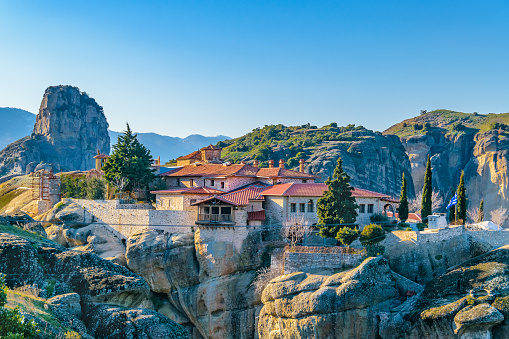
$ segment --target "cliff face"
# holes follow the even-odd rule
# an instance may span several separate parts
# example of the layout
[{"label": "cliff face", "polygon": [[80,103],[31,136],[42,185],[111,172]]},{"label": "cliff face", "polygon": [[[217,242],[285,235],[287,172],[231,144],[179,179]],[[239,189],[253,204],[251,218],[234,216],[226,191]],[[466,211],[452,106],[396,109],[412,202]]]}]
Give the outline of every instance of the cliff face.
[{"label": "cliff face", "polygon": [[93,157],[97,151],[108,154],[110,149],[110,142],[107,129],[108,125],[102,107],[85,93],[81,93],[78,88],[69,86],[56,86],[46,89],[35,124],[32,135],[21,139],[9,145],[0,152],[0,176],[15,173],[21,173],[33,171],[40,164],[54,164],[57,170],[87,170],[93,168],[95,163]]},{"label": "cliff face", "polygon": [[338,157],[342,157],[344,170],[350,175],[352,186],[399,197],[401,185],[402,174],[404,173],[408,181],[408,194],[410,198],[415,195],[412,180],[411,164],[402,144],[396,136],[386,136],[368,131],[358,131],[356,136],[361,139],[357,141],[347,142],[338,141],[325,143],[315,149],[308,161],[305,168],[307,172],[320,176],[323,181],[332,176]]}]

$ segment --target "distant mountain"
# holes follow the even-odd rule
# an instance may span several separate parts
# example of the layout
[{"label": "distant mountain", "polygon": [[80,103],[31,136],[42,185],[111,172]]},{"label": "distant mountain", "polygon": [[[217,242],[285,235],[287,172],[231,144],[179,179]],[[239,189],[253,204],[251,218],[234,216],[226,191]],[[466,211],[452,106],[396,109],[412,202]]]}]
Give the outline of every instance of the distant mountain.
[{"label": "distant mountain", "polygon": [[36,120],[36,115],[27,111],[18,108],[0,107],[0,150],[4,148],[9,144],[15,141],[31,134]]},{"label": "distant mountain", "polygon": [[[140,141],[150,150],[153,157],[156,158],[160,156],[163,163],[180,156],[185,155],[210,144],[215,144],[220,141],[229,140],[231,137],[220,135],[211,137],[194,134],[184,138],[167,136],[154,133],[137,133]],[[0,150],[4,149],[7,145],[31,134],[33,130],[36,118],[36,115],[22,109],[6,107],[0,107]],[[111,146],[117,142],[117,137],[122,133],[109,130]]]},{"label": "distant mountain", "polygon": [[[152,133],[137,133],[138,140],[150,150],[153,158],[161,157],[161,162],[164,163],[172,159],[174,159],[182,155],[185,155],[210,144],[215,144],[220,141],[229,140],[230,137],[222,135],[209,137],[195,134],[189,136],[185,138],[173,137]],[[109,131],[111,146],[113,146],[117,141],[117,139],[121,132],[111,131]]]}]

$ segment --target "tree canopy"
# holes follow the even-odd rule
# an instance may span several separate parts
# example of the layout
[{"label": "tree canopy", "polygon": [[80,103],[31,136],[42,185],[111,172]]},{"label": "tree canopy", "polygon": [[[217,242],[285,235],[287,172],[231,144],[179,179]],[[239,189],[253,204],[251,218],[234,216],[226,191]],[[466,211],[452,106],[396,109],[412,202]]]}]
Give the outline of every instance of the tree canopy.
[{"label": "tree canopy", "polygon": [[407,196],[407,181],[403,172],[402,177],[402,183],[400,197],[400,202],[398,210],[400,220],[403,222],[407,220],[408,219],[409,209],[409,204]]},{"label": "tree canopy", "polygon": [[466,191],[464,179],[464,172],[462,171],[461,173],[460,180],[457,191],[457,205],[456,207],[457,219],[462,221],[462,223],[465,223],[466,219],[467,211],[467,204]]},{"label": "tree canopy", "polygon": [[421,218],[423,222],[427,223],[427,219],[428,215],[432,214],[432,175],[431,162],[428,154],[426,170],[424,178],[424,184],[422,193],[421,214]]},{"label": "tree canopy", "polygon": [[[317,204],[317,213],[319,220],[319,234],[323,237],[336,237],[340,227],[339,224],[347,224],[355,222],[358,214],[356,210],[358,206],[355,199],[352,194],[353,187],[350,184],[350,178],[347,173],[343,170],[341,157],[339,157],[333,175],[332,179],[330,178],[325,182],[328,186],[328,190],[324,193],[323,197],[319,198]],[[324,226],[326,225],[334,225],[332,226]]]},{"label": "tree canopy", "polygon": [[343,245],[348,246],[359,237],[359,231],[357,228],[343,227],[338,232],[336,236],[336,239],[343,244]]},{"label": "tree canopy", "polygon": [[146,188],[155,177],[151,168],[152,162],[150,152],[145,146],[138,141],[137,136],[132,131],[127,123],[127,130],[122,134],[118,136],[117,142],[113,147],[114,151],[104,166],[103,165],[104,176],[109,183],[114,184],[117,179],[125,178],[127,182],[125,188],[126,191],[131,191],[135,188]]}]

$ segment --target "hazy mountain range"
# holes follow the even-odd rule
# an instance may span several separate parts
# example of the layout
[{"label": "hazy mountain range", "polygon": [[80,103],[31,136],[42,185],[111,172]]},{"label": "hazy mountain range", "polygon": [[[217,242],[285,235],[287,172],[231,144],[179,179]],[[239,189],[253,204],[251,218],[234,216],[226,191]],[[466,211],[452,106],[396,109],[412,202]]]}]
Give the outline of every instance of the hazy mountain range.
[{"label": "hazy mountain range", "polygon": [[[156,158],[160,156],[163,163],[176,157],[190,153],[209,144],[215,144],[220,141],[231,139],[227,136],[220,135],[211,137],[194,134],[184,138],[167,136],[154,133],[137,133],[139,141],[149,148],[153,157]],[[0,107],[0,121],[3,121],[0,125],[0,150],[4,148],[9,144],[32,133],[35,123],[36,115],[32,113],[18,108]],[[117,137],[122,133],[109,130],[109,133],[112,147],[117,141]]]}]

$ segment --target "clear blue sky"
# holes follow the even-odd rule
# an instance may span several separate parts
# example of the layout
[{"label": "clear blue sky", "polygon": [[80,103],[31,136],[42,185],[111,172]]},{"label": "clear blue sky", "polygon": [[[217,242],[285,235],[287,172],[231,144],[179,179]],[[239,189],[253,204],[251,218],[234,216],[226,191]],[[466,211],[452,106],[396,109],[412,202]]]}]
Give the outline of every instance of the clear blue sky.
[{"label": "clear blue sky", "polygon": [[49,85],[67,84],[77,86],[91,95],[104,107],[111,129],[122,130],[127,120],[134,130],[176,136],[192,134],[240,136],[258,126],[280,123],[287,125],[310,123],[321,126],[334,121],[341,125],[352,123],[380,131],[399,121],[417,115],[421,109],[447,108],[459,111],[484,113],[509,111],[509,1],[193,1],[42,1],[0,0],[0,106],[16,107],[37,113],[44,90]]}]

